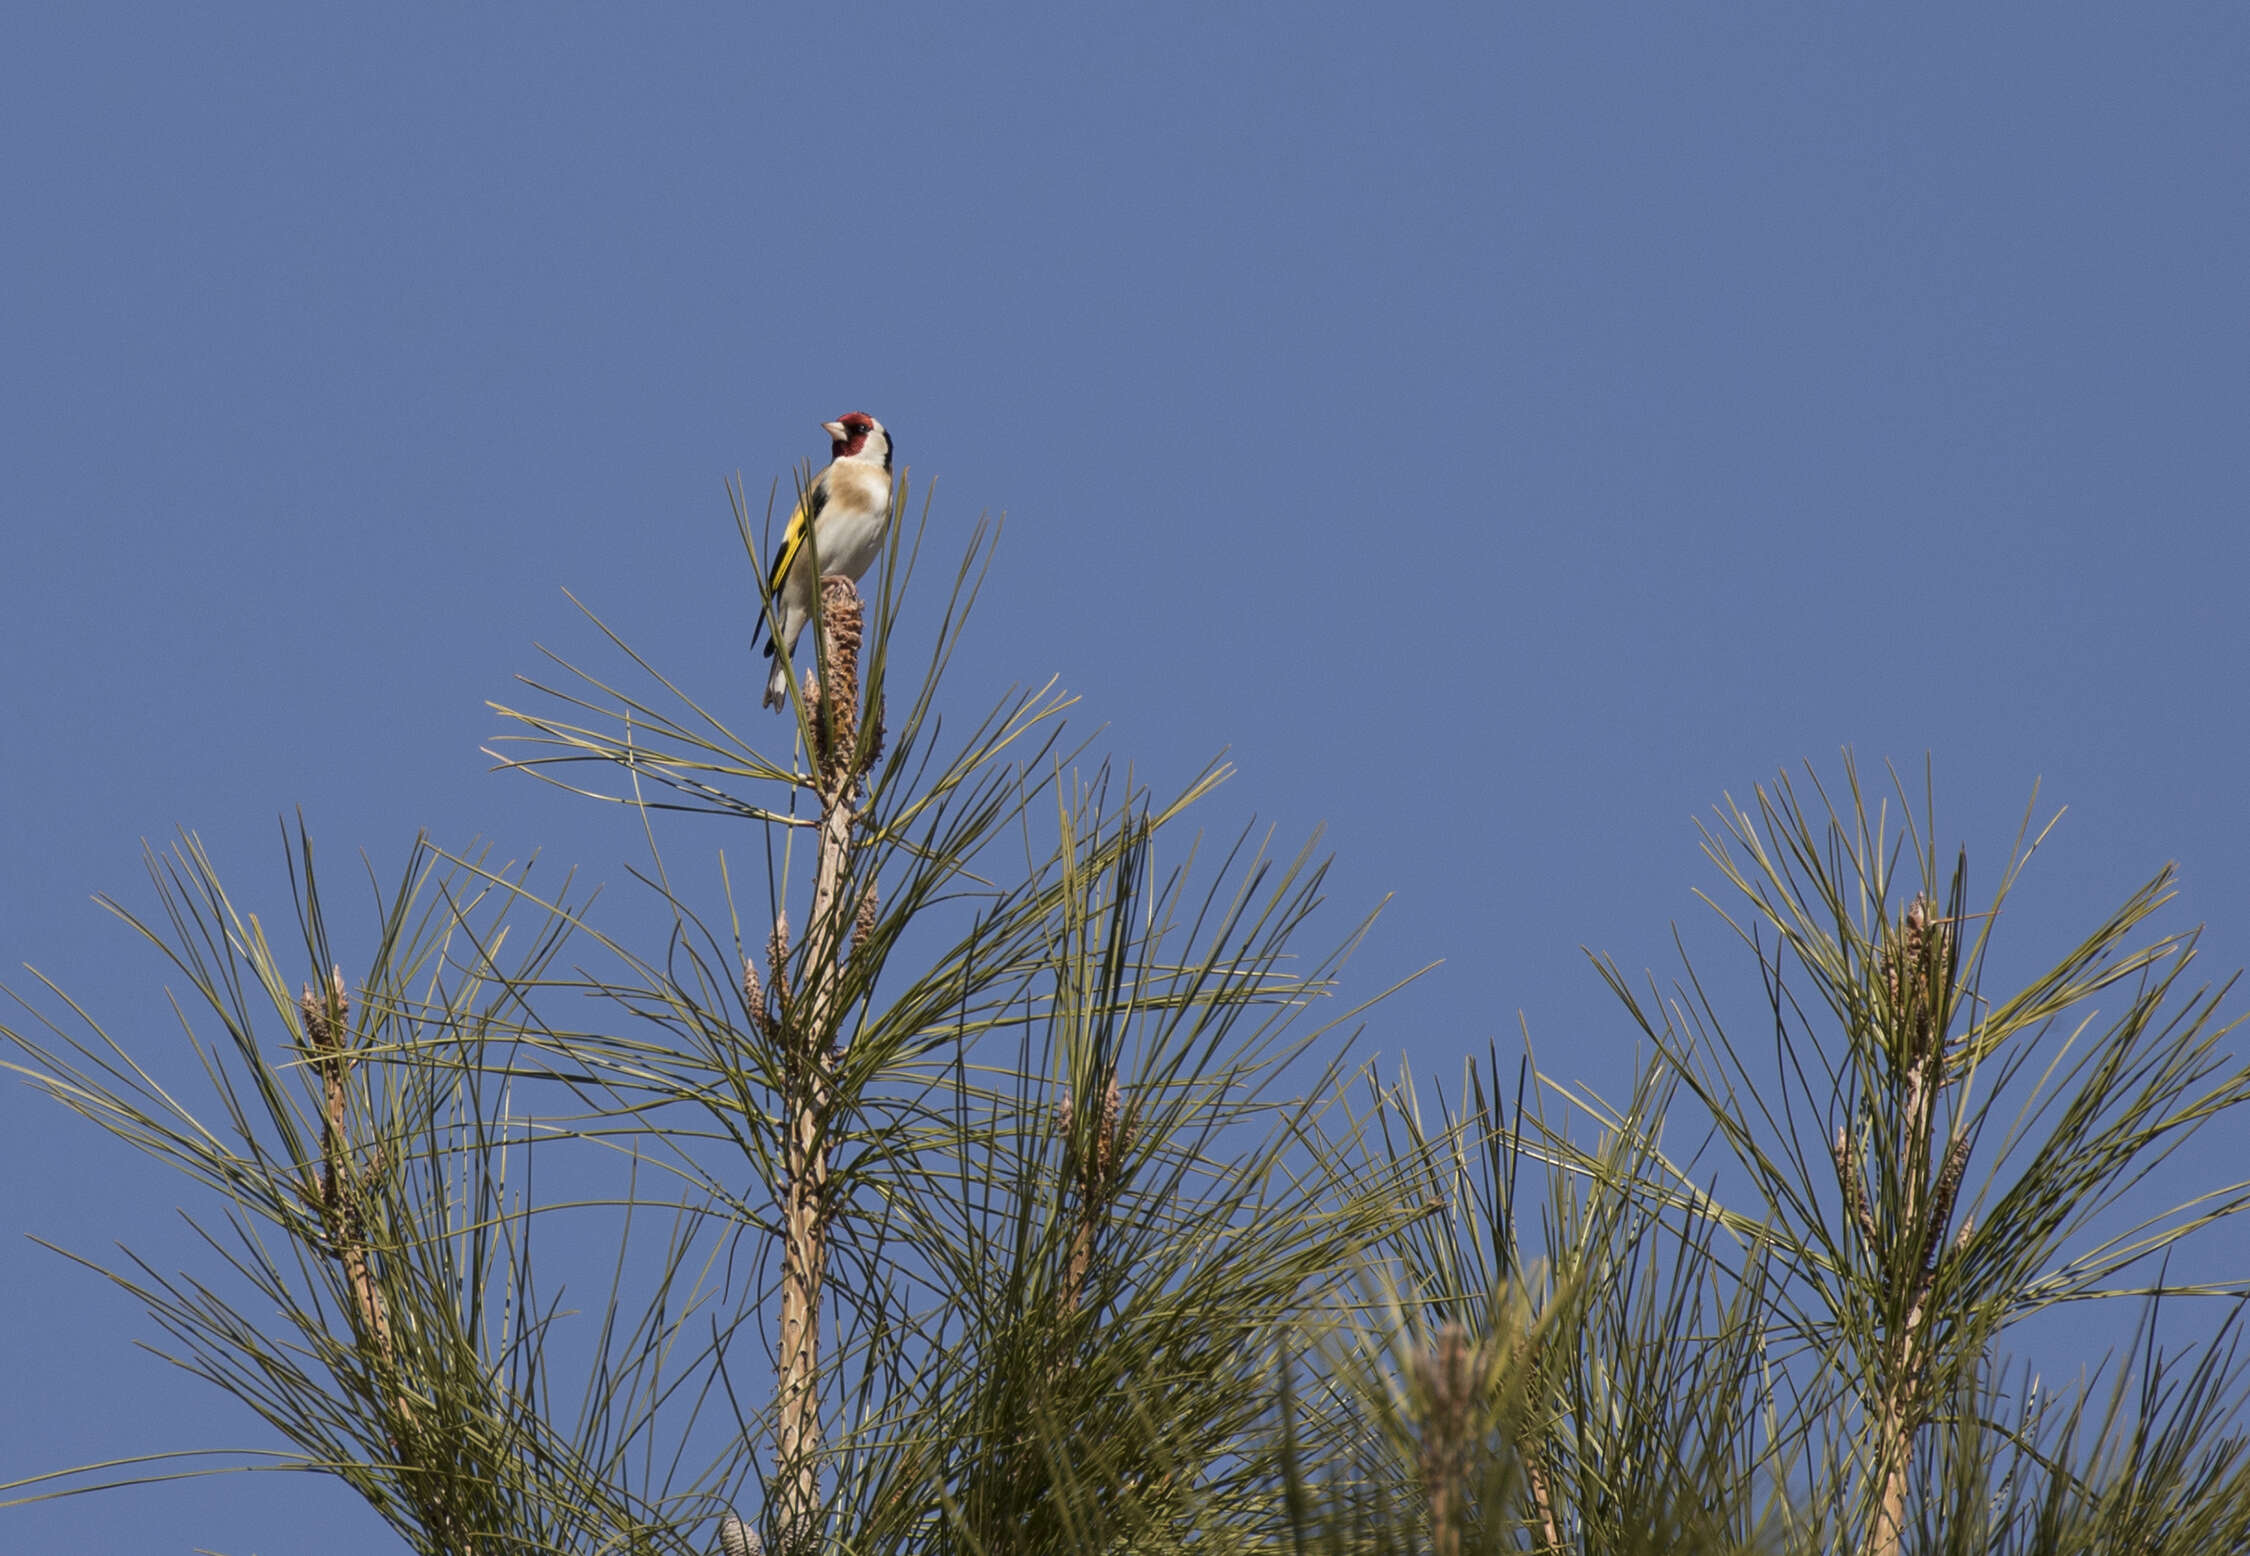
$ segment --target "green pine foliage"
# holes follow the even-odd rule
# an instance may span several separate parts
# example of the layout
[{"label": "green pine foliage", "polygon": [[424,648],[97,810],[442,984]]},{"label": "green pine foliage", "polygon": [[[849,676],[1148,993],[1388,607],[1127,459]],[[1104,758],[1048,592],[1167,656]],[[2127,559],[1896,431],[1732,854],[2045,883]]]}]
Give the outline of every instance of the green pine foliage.
[{"label": "green pine foliage", "polygon": [[[2039,839],[2019,837],[1986,901],[1942,850],[1928,791],[1785,777],[1719,813],[1706,841],[1762,998],[1737,1009],[1692,965],[1666,988],[1598,962],[1648,1060],[1630,1096],[1611,1100],[1490,1049],[1458,1083],[1360,1069],[1338,977],[1357,932],[1319,943],[1320,859],[1194,829],[1220,768],[1161,798],[1072,743],[1054,687],[1012,690],[965,723],[939,688],[997,536],[981,524],[947,587],[924,587],[902,481],[879,592],[829,591],[787,720],[756,715],[757,678],[733,669],[692,692],[595,621],[608,668],[565,662],[501,716],[504,765],[628,811],[650,848],[633,892],[596,900],[479,852],[416,847],[393,884],[369,877],[373,932],[339,943],[302,826],[289,839],[294,901],[270,922],[234,899],[194,836],[150,857],[154,912],[111,907],[171,965],[176,1023],[114,1031],[57,988],[25,991],[9,1069],[185,1177],[200,1261],[168,1272],[128,1254],[95,1268],[146,1306],[163,1354],[235,1399],[292,1446],[287,1455],[154,1455],[0,1487],[17,1500],[274,1464],[340,1478],[421,1553],[702,1552],[760,1537],[773,1553],[1112,1553],[2197,1552],[2250,1548],[2235,1285],[2168,1283],[2168,1252],[2250,1200],[2240,1183],[2149,1213],[2135,1187],[2182,1141],[2250,1098],[2250,1070],[2225,1054],[2227,987],[2194,982],[2194,939],[2155,931],[2165,872],[2019,988],[1993,986],[2004,909]],[[2116,1356],[2057,1382],[2011,1360],[2011,1333],[2048,1308],[2122,1303]],[[2168,1354],[2155,1340],[2184,1311],[2200,1341]]]}]

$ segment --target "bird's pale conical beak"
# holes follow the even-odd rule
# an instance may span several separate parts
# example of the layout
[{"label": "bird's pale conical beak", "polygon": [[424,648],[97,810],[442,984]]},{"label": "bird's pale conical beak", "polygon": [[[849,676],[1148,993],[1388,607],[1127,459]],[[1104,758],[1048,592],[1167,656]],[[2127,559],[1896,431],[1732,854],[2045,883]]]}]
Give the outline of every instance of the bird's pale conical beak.
[{"label": "bird's pale conical beak", "polygon": [[830,421],[822,424],[823,429],[830,434],[832,439],[839,442],[848,441],[846,430],[840,421]]}]

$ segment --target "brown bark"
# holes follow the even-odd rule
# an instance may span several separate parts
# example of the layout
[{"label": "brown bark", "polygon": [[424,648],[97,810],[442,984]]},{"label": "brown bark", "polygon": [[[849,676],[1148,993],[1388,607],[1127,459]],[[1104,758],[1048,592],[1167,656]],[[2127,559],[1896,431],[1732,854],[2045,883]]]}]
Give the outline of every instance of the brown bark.
[{"label": "brown bark", "polygon": [[1554,1509],[1554,1497],[1549,1476],[1543,1458],[1535,1452],[1525,1456],[1526,1477],[1535,1513],[1540,1525],[1542,1552],[1561,1552],[1564,1548]]},{"label": "brown bark", "polygon": [[[1901,1198],[1901,1235],[1891,1241],[1909,1284],[1906,1311],[1892,1343],[1876,1421],[1877,1472],[1881,1483],[1871,1543],[1875,1556],[1896,1556],[1902,1547],[1915,1437],[1926,1423],[1929,1302],[1948,1243],[1946,1236],[1969,1153],[1966,1137],[1950,1142],[1934,1176],[1929,1168],[1941,1097],[1947,1084],[1945,1038],[1953,972],[1953,927],[1927,898],[1917,896],[1905,914],[1897,948],[1886,971],[1891,999],[1892,1051],[1904,1068],[1905,1174]],[[1835,1152],[1847,1202],[1860,1211],[1866,1200],[1840,1131]]]},{"label": "brown bark", "polygon": [[396,1355],[385,1301],[374,1276],[368,1250],[358,1171],[350,1156],[348,1077],[355,1061],[348,1050],[349,1000],[341,968],[332,969],[329,987],[317,995],[308,984],[301,993],[300,1012],[323,1092],[322,1165],[318,1196],[330,1245],[345,1272],[355,1332],[363,1345],[370,1346],[394,1390],[392,1403],[402,1421],[412,1420],[411,1404],[397,1382]]},{"label": "brown bark", "polygon": [[[1076,1192],[1078,1214],[1062,1290],[1062,1306],[1066,1312],[1076,1312],[1092,1265],[1097,1239],[1115,1191],[1118,1169],[1126,1143],[1126,1124],[1122,1116],[1122,1091],[1114,1075],[1107,1084],[1100,1111],[1078,1164]],[[1064,1099],[1062,1122],[1066,1134],[1071,1129],[1075,1110],[1071,1098]]]},{"label": "brown bark", "polygon": [[852,581],[831,575],[821,581],[823,663],[818,677],[808,677],[807,711],[822,809],[813,895],[801,958],[802,987],[791,993],[786,980],[787,920],[777,920],[773,993],[781,1008],[776,1030],[785,1048],[783,1239],[777,1346],[776,1452],[778,1476],[776,1528],[791,1551],[810,1548],[819,1504],[821,1299],[826,1267],[831,1114],[846,927],[859,916],[860,901],[844,902],[865,773],[881,743],[879,724],[862,756],[858,736],[858,662],[863,630],[862,605]]}]

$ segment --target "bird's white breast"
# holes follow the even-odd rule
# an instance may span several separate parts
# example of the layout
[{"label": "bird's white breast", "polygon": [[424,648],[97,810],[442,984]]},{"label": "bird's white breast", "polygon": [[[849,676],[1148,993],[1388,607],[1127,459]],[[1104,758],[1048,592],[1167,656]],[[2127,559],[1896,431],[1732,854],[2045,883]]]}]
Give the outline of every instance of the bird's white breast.
[{"label": "bird's white breast", "polygon": [[871,565],[879,552],[888,509],[889,481],[879,468],[854,469],[842,462],[831,468],[829,499],[818,521],[815,534],[821,572],[860,578]]}]

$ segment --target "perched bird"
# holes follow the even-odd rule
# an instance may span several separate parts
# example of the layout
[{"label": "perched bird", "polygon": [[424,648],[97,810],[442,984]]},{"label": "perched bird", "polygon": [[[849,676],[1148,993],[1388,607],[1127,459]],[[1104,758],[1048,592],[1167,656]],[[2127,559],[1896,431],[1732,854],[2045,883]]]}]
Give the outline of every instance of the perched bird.
[{"label": "perched bird", "polygon": [[[819,579],[814,576],[814,552],[821,575],[842,575],[857,581],[872,564],[880,550],[890,506],[892,449],[886,430],[868,414],[854,412],[822,425],[832,438],[832,461],[814,478],[791,517],[769,576],[779,644],[791,654],[814,608]],[[770,635],[763,653],[776,661],[763,698],[765,705],[779,710],[789,702],[789,676],[777,656],[775,637]],[[813,546],[805,545],[809,528]]]}]

